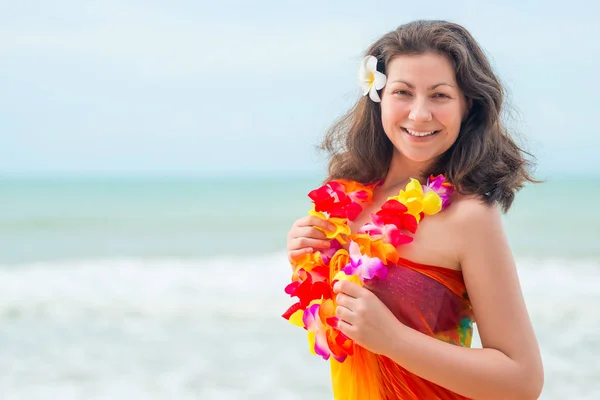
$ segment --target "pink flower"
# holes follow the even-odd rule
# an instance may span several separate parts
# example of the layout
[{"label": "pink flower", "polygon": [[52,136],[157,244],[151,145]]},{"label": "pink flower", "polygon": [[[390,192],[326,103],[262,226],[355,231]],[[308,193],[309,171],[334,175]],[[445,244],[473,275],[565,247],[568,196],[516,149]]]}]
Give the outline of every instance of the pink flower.
[{"label": "pink flower", "polygon": [[413,241],[412,237],[404,233],[394,224],[385,224],[380,216],[372,214],[372,223],[367,223],[360,229],[358,233],[364,233],[370,235],[375,240],[383,238],[385,242],[390,244],[395,247],[403,244],[407,244]]},{"label": "pink flower", "polygon": [[446,208],[450,203],[450,198],[454,191],[454,186],[450,183],[445,181],[445,177],[441,174],[436,176],[431,175],[428,179],[427,183],[425,187],[425,192],[430,191],[434,191],[439,195],[442,200],[442,210]]},{"label": "pink flower", "polygon": [[357,243],[351,240],[349,247],[350,262],[341,270],[347,275],[357,275],[362,282],[373,279],[376,277],[383,279],[387,278],[388,270],[380,258],[366,256],[360,253],[360,249]]}]

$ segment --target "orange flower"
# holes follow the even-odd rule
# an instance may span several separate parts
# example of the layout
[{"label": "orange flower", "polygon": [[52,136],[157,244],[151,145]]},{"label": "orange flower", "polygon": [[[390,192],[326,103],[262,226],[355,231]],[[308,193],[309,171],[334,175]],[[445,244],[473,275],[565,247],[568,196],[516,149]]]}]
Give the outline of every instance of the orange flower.
[{"label": "orange flower", "polygon": [[343,268],[347,265],[350,260],[349,253],[344,249],[339,249],[336,253],[332,258],[329,265],[329,269],[330,273],[329,276],[331,282],[335,274],[339,272]]},{"label": "orange flower", "polygon": [[328,276],[327,272],[327,268],[325,262],[323,261],[321,253],[317,252],[312,252],[314,253],[305,254],[294,260],[290,263],[295,267],[294,272],[292,276],[292,281],[296,281],[298,278],[298,271],[302,269],[310,273],[317,280],[324,280],[325,278],[318,279],[322,276],[326,277]]},{"label": "orange flower", "polygon": [[364,185],[357,182],[345,180],[335,180],[344,186],[345,192],[353,201],[363,203],[368,203],[372,201],[372,196],[375,185]]},{"label": "orange flower", "polygon": [[375,240],[368,234],[354,234],[347,237],[348,240],[352,240],[358,244],[361,253],[370,257],[375,257],[380,258],[385,265],[397,263],[399,256],[397,250],[393,245],[386,243],[381,239]]}]

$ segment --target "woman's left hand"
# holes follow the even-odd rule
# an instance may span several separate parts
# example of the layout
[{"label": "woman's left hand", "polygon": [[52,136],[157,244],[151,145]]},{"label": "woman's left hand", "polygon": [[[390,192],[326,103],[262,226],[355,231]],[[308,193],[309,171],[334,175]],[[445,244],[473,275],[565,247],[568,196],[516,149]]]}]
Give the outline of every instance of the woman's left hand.
[{"label": "woman's left hand", "polygon": [[350,281],[337,281],[332,290],[337,294],[336,299],[337,306],[336,314],[340,319],[338,327],[340,331],[359,345],[376,354],[390,354],[394,341],[398,339],[400,322],[383,302],[371,291]]}]

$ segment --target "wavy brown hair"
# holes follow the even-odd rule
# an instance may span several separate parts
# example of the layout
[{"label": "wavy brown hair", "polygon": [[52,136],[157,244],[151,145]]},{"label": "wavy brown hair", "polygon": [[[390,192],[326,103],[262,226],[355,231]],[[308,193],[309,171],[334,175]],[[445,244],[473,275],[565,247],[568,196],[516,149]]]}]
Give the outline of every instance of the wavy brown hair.
[{"label": "wavy brown hair", "polygon": [[[501,117],[505,94],[502,86],[480,46],[466,29],[457,24],[444,21],[414,21],[401,26],[383,36],[372,45],[365,54],[375,56],[378,60],[378,70],[385,74],[387,66],[395,56],[421,54],[430,52],[446,56],[453,65],[457,82],[465,97],[473,103],[463,122],[456,142],[436,160],[428,171],[423,171],[423,175],[443,173],[461,194],[478,195],[487,203],[499,203],[505,212],[510,208],[516,192],[528,181],[535,182],[529,171],[532,166],[531,155],[519,147],[511,136]],[[385,178],[392,160],[393,146],[383,130],[380,105],[364,96],[328,130],[320,147],[330,154],[327,180],[336,179],[348,179],[366,184]]]}]

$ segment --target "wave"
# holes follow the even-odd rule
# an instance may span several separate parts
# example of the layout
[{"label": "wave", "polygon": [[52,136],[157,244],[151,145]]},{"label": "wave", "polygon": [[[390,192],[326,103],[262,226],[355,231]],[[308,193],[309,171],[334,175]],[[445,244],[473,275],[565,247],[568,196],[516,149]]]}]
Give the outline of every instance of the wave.
[{"label": "wave", "polygon": [[263,316],[281,312],[287,299],[282,289],[288,280],[291,272],[284,255],[278,254],[264,257],[243,258],[222,257],[213,259],[174,260],[112,259],[42,262],[15,266],[0,266],[0,316],[44,315],[57,317],[75,316],[85,314],[121,314],[125,316],[184,316],[192,313],[206,316],[239,317]]},{"label": "wave", "polygon": [[[0,266],[0,318],[16,318],[28,316],[71,317],[94,315],[159,318],[184,318],[191,315],[198,317],[243,319],[250,318],[271,318],[279,316],[292,301],[282,290],[289,281],[291,270],[283,252],[263,256],[241,257],[220,257],[209,259],[138,259],[130,258],[39,262],[14,266]],[[591,259],[574,261],[563,259],[520,259],[518,263],[518,270],[527,304],[533,320],[557,324],[567,315],[574,324],[587,324],[594,315],[591,311],[600,300],[600,261]]]}]

